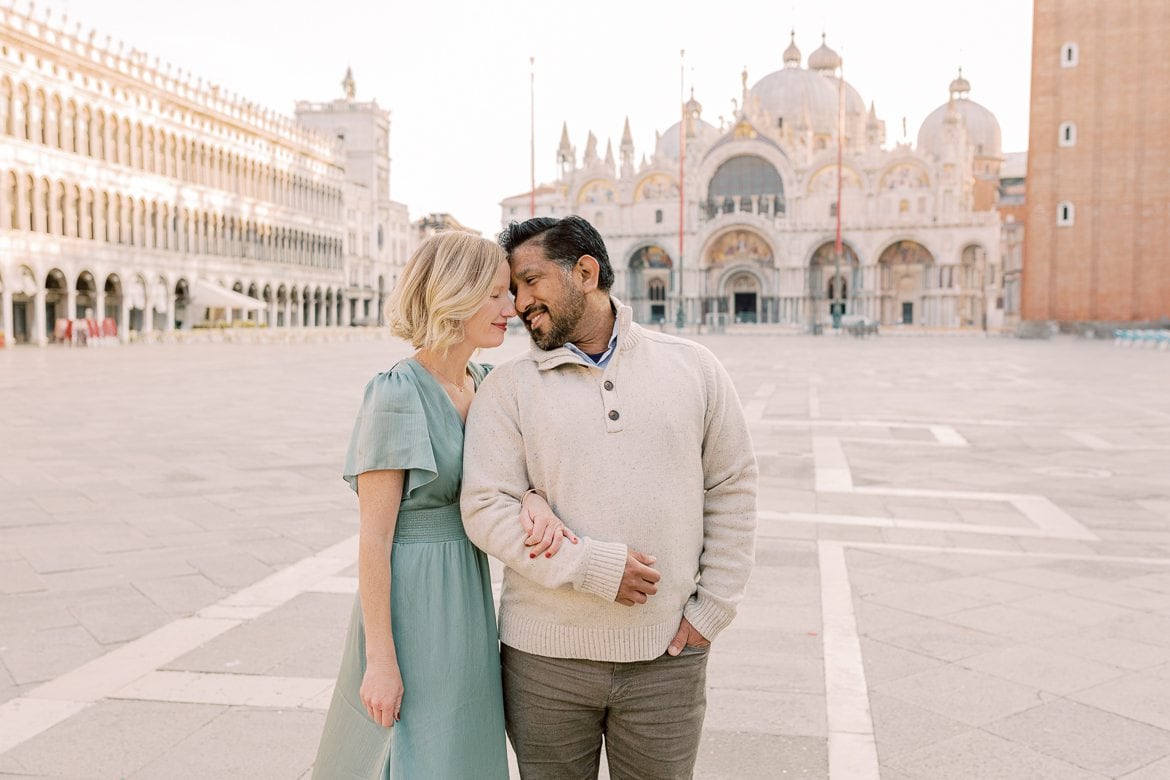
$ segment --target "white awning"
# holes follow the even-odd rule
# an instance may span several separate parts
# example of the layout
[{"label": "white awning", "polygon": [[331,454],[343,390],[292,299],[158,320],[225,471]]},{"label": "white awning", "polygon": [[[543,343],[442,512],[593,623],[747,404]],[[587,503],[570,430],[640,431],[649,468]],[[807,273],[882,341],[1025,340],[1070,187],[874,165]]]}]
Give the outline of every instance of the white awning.
[{"label": "white awning", "polygon": [[195,306],[204,307],[263,311],[268,307],[265,302],[202,280],[196,280],[190,285],[191,301]]}]

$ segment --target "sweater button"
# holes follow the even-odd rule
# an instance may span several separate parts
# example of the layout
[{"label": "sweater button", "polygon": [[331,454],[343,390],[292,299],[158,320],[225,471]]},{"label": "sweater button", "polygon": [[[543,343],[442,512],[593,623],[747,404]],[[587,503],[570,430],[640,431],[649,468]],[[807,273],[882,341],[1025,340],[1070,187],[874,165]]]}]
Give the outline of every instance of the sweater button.
[{"label": "sweater button", "polygon": [[603,388],[607,391],[612,391],[614,387],[613,381],[606,380],[603,384]]},{"label": "sweater button", "polygon": [[609,419],[614,420],[614,421],[618,420],[620,416],[619,412],[615,410],[611,410],[608,414]]}]

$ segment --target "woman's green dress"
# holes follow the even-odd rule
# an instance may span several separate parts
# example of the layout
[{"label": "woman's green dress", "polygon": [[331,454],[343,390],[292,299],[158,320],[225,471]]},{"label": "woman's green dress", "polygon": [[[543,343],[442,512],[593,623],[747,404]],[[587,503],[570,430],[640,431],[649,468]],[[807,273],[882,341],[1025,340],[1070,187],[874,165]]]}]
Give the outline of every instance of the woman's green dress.
[{"label": "woman's green dress", "polygon": [[[459,510],[463,447],[463,421],[442,386],[414,359],[407,359],[369,382],[348,450],[344,477],[356,491],[357,474],[372,470],[403,469],[406,473],[391,555],[391,607],[392,629],[405,691],[398,724],[387,729],[371,720],[358,694],[365,670],[365,635],[360,601],[355,599],[341,666],[315,763],[313,778],[415,779],[504,778],[508,777],[497,630],[487,559],[465,536]],[[489,369],[472,362],[469,367],[477,387]]]}]

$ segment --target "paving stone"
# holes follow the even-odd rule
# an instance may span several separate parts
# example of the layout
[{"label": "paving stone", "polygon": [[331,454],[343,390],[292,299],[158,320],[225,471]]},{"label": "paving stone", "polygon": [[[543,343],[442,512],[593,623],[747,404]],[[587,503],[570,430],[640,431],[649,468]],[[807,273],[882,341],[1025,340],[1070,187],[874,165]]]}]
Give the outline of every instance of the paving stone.
[{"label": "paving stone", "polygon": [[202,575],[219,586],[233,590],[241,589],[269,575],[273,570],[253,557],[244,553],[225,552],[220,554],[198,556],[188,559],[188,563],[196,568]]},{"label": "paving stone", "polygon": [[189,777],[231,780],[239,778],[286,778],[299,776],[313,764],[326,713],[301,710],[275,710],[244,708],[231,708],[130,776],[135,779]]},{"label": "paving stone", "polygon": [[952,665],[948,665],[877,686],[874,691],[900,699],[943,716],[973,726],[979,726],[1031,708],[1055,697],[1043,693],[1032,687],[1022,685],[979,672]]},{"label": "paving stone", "polygon": [[940,587],[927,589],[919,585],[912,585],[878,593],[868,597],[867,600],[886,606],[928,617],[938,617],[969,609],[986,603],[985,601],[945,590]]},{"label": "paving stone", "polygon": [[41,591],[46,589],[44,582],[34,569],[28,563],[21,559],[0,562],[0,594],[14,594]]},{"label": "paving stone", "polygon": [[791,777],[824,778],[828,775],[827,744],[823,738],[721,731],[704,728],[694,776],[712,780],[772,780]]},{"label": "paving stone", "polygon": [[1027,747],[979,730],[973,730],[891,761],[891,766],[909,777],[925,780],[940,780],[944,778],[962,778],[966,780],[1003,780],[1007,778],[1027,778],[1031,780],[1101,780],[1102,775],[1086,771],[1064,761],[1046,756]]},{"label": "paving stone", "polygon": [[1090,626],[1106,622],[1122,616],[1135,614],[1130,610],[1124,609],[1093,600],[1077,597],[1062,593],[1048,593],[1014,601],[1012,607],[1084,626]]},{"label": "paving stone", "polygon": [[1136,770],[1170,754],[1170,731],[1149,726],[1072,701],[1061,700],[1051,702],[985,726],[986,730],[1050,756],[1109,777],[1116,777]]},{"label": "paving stone", "polygon": [[976,575],[945,580],[938,583],[938,588],[985,602],[1008,602],[1040,594],[1045,592],[1039,589],[982,576]]},{"label": "paving stone", "polygon": [[77,601],[69,608],[81,625],[101,644],[121,643],[140,637],[166,622],[168,615],[128,584],[91,590],[77,595]]},{"label": "paving stone", "polygon": [[1098,663],[1074,656],[1051,652],[1037,647],[1026,645],[1006,648],[963,659],[960,665],[978,670],[1031,687],[1062,695],[1088,688],[1105,681],[1123,676],[1126,671],[1116,666]]},{"label": "paving stone", "polygon": [[201,608],[219,600],[227,594],[226,590],[216,585],[201,575],[193,574],[180,576],[135,581],[134,586],[156,605],[172,616],[183,616],[193,614]]},{"label": "paving stone", "polygon": [[4,637],[0,650],[0,657],[15,683],[21,684],[48,681],[103,653],[103,649],[83,627],[75,627],[53,628]]},{"label": "paving stone", "polygon": [[279,674],[283,676],[332,677],[336,675],[354,597],[350,595],[305,593],[285,604],[219,636],[206,644],[166,665],[165,669],[185,671],[222,672],[228,671],[239,674]]},{"label": "paving stone", "polygon": [[[73,777],[126,777],[161,755],[175,744],[202,728],[226,709],[217,706],[129,701],[102,701],[3,754],[18,764],[28,774]],[[195,776],[186,771],[185,776]]]},{"label": "paving stone", "polygon": [[1087,636],[1100,637],[1123,638],[1149,645],[1170,648],[1170,616],[1165,615],[1132,613],[1095,625],[1087,632]]},{"label": "paving stone", "polygon": [[709,691],[707,709],[704,725],[705,729],[789,736],[826,737],[825,696],[818,694],[763,692],[729,689],[724,691],[716,690]]},{"label": "paving stone", "polygon": [[1069,698],[1170,732],[1170,680],[1145,672],[1136,672],[1128,676],[1091,688],[1070,694]]},{"label": "paving stone", "polygon": [[937,619],[926,618],[920,620],[873,633],[871,638],[944,661],[955,661],[1008,644],[1005,638]]},{"label": "paving stone", "polygon": [[875,691],[870,694],[869,700],[879,760],[883,764],[901,755],[906,754],[968,731],[971,727],[967,724],[949,718],[884,693]]},{"label": "paving stone", "polygon": [[866,682],[870,688],[943,666],[944,662],[937,659],[915,653],[861,636],[860,643]]},{"label": "paving stone", "polygon": [[1152,645],[1119,637],[1067,635],[1036,641],[1033,645],[1047,652],[1055,652],[1064,653],[1129,670],[1138,670],[1151,668],[1170,660],[1170,647]]},{"label": "paving stone", "polygon": [[1064,634],[1077,629],[1076,624],[1055,619],[1016,608],[1010,605],[995,604],[946,615],[946,621],[984,632],[1017,640],[1027,640],[1060,634]]},{"label": "paving stone", "polygon": [[1170,758],[1166,758],[1151,763],[1133,772],[1122,776],[1119,780],[1165,780],[1165,778],[1170,777]]}]

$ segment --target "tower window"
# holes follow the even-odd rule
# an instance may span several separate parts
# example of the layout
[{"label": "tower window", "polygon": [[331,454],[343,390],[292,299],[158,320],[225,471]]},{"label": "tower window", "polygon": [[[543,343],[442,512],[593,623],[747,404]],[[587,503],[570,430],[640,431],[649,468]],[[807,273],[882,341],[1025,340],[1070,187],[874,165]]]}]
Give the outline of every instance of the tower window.
[{"label": "tower window", "polygon": [[657,225],[663,222],[663,210],[659,209],[655,211],[655,221]]},{"label": "tower window", "polygon": [[1071,147],[1076,145],[1076,125],[1072,122],[1062,122],[1059,129],[1058,142],[1059,146],[1064,147]]},{"label": "tower window", "polygon": [[1057,206],[1057,226],[1070,226],[1074,224],[1075,218],[1075,209],[1073,204],[1068,201],[1062,201]]},{"label": "tower window", "polygon": [[1077,44],[1069,42],[1064,44],[1061,48],[1060,61],[1062,68],[1069,68],[1076,67],[1079,62],[1079,49]]}]

